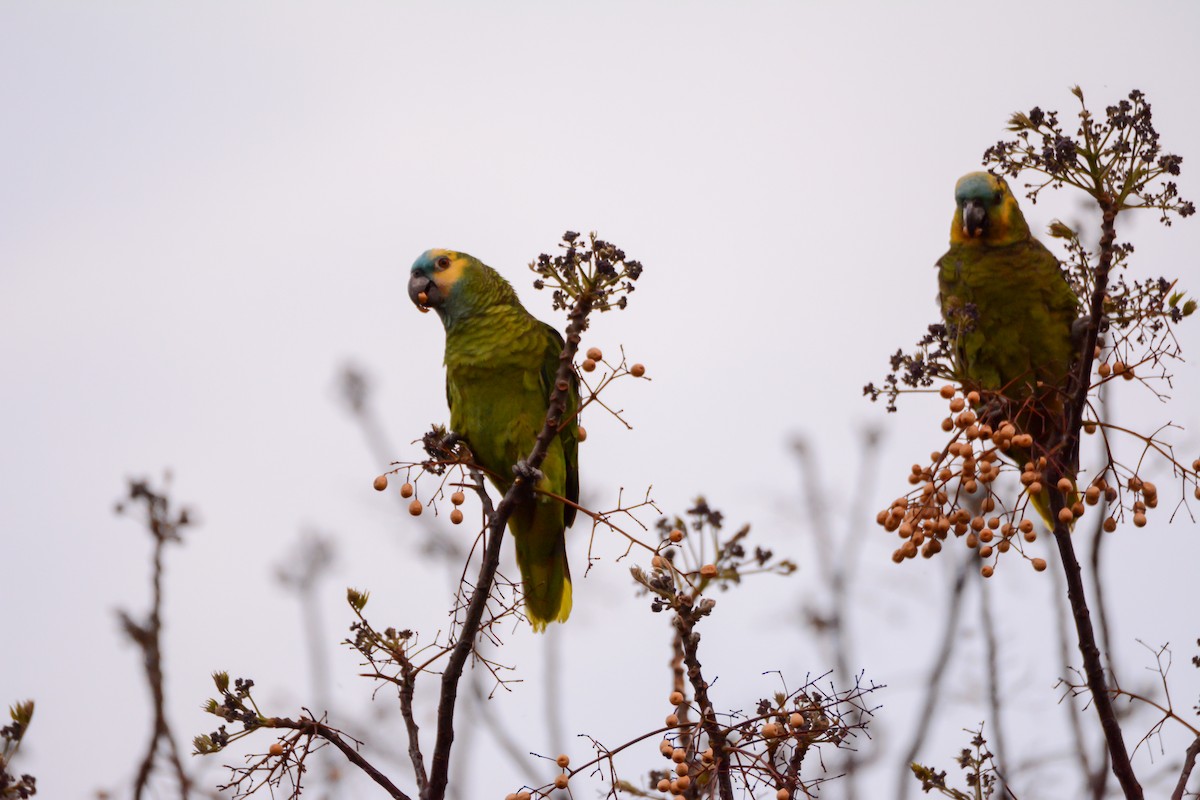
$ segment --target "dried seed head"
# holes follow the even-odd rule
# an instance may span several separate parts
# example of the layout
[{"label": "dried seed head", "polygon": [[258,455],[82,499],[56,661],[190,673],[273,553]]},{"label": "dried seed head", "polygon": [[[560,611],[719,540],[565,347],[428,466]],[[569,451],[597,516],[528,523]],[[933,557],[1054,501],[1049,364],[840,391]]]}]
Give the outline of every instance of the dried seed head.
[{"label": "dried seed head", "polygon": [[373,486],[376,491],[384,491],[388,485],[388,479],[386,475],[378,475],[373,482]]}]

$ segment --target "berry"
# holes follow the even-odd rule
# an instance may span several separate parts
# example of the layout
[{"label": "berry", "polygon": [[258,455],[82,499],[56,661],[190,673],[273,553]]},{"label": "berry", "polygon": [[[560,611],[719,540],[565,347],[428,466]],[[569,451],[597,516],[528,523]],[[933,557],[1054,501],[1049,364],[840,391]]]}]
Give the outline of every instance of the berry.
[{"label": "berry", "polygon": [[586,351],[586,357],[594,361],[601,361],[603,357],[602,351],[598,348],[592,347]]},{"label": "berry", "polygon": [[554,786],[559,789],[564,789],[568,786],[569,780],[569,776],[565,774],[558,774],[554,780]]},{"label": "berry", "polygon": [[638,378],[645,376],[645,366],[640,363],[634,363],[630,369],[630,373],[633,377]]},{"label": "berry", "polygon": [[673,713],[666,716],[665,721],[665,725],[668,727],[675,727],[679,725],[679,717]]},{"label": "berry", "polygon": [[409,513],[414,516],[420,516],[423,511],[423,505],[418,499],[413,499],[409,506]]},{"label": "berry", "polygon": [[403,498],[409,498],[413,496],[414,492],[414,488],[412,484],[407,482],[401,486],[400,493]]},{"label": "berry", "polygon": [[992,566],[989,565],[982,567],[981,572],[982,577],[989,578],[993,576],[994,570]]},{"label": "berry", "polygon": [[384,491],[388,485],[388,479],[386,475],[379,475],[374,479],[373,486],[376,491]]},{"label": "berry", "polygon": [[449,517],[451,522],[456,525],[460,524],[463,520],[464,516],[462,512],[456,508],[451,511]]},{"label": "berry", "polygon": [[686,751],[681,748],[675,748],[672,753],[671,758],[674,763],[680,764],[686,761]]},{"label": "berry", "polygon": [[683,530],[675,529],[669,532],[669,540],[673,543],[677,543],[681,542],[684,537]]},{"label": "berry", "polygon": [[1064,508],[1061,508],[1058,513],[1058,521],[1065,524],[1069,523],[1075,518],[1070,508]]},{"label": "berry", "polygon": [[594,371],[596,367],[596,363],[592,358],[587,358],[582,362],[581,367],[584,371],[589,373]]},{"label": "berry", "polygon": [[582,426],[578,426],[577,438],[579,442],[584,442],[587,438],[587,433],[586,429]]},{"label": "berry", "polygon": [[1114,517],[1109,517],[1104,521],[1103,526],[1104,531],[1110,533],[1115,531],[1117,527],[1117,523]]},{"label": "berry", "polygon": [[1032,565],[1036,572],[1040,572],[1044,571],[1047,567],[1047,563],[1045,559],[1041,558],[1033,558],[1032,561]]},{"label": "berry", "polygon": [[570,762],[569,756],[565,754],[560,754],[556,759],[556,763],[559,767],[564,769],[568,767]]},{"label": "berry", "polygon": [[700,572],[701,576],[707,578],[712,578],[716,576],[718,572],[717,567],[712,564],[706,564],[701,567]]},{"label": "berry", "polygon": [[451,501],[453,505],[457,506],[462,505],[465,501],[465,494],[460,490],[454,492],[451,496]]},{"label": "berry", "polygon": [[950,399],[955,395],[956,391],[954,386],[950,384],[945,384],[940,388],[939,393],[943,399]]},{"label": "berry", "polygon": [[675,691],[670,694],[669,699],[669,703],[673,706],[678,706],[684,702],[684,696],[680,691]]},{"label": "berry", "polygon": [[270,756],[281,756],[283,753],[283,747],[280,742],[276,741],[271,744],[268,751]]}]

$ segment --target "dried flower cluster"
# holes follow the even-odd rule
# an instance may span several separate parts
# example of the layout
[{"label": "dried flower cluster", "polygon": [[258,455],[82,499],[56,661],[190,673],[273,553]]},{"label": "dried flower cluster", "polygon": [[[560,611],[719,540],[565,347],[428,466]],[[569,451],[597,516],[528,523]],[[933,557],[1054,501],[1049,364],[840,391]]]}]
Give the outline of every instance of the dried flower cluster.
[{"label": "dried flower cluster", "polygon": [[634,282],[642,275],[643,267],[637,260],[628,259],[624,251],[612,244],[598,238],[595,232],[588,233],[588,244],[581,243],[579,232],[566,231],[559,246],[563,252],[557,255],[541,254],[528,267],[539,276],[533,283],[535,289],[552,288],[553,308],[567,310],[574,301],[585,295],[592,295],[595,310],[605,311],[615,308],[624,309],[628,301],[627,295],[635,290]]}]

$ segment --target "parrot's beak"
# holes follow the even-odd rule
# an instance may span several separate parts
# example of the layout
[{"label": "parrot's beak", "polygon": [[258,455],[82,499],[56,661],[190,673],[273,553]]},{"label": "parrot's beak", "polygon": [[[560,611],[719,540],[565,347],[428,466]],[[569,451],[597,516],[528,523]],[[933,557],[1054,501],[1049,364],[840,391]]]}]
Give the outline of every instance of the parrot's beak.
[{"label": "parrot's beak", "polygon": [[987,216],[982,201],[977,199],[971,199],[964,202],[963,207],[963,230],[967,237],[971,238],[982,234],[986,226]]},{"label": "parrot's beak", "polygon": [[415,270],[411,275],[408,285],[408,294],[413,303],[423,312],[427,312],[429,308],[438,306],[442,302],[443,297],[436,283],[429,277]]}]

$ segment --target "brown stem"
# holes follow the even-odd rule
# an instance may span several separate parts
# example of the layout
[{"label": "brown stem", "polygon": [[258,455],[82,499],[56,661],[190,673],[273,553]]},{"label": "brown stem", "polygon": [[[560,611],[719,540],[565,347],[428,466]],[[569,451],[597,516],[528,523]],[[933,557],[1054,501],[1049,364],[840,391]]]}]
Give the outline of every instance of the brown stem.
[{"label": "brown stem", "polygon": [[406,727],[409,742],[408,753],[413,766],[415,778],[419,792],[424,792],[428,782],[419,739],[419,728],[415,720],[413,709],[413,702],[416,676],[412,665],[406,658],[401,661],[401,678],[399,696],[402,714]]},{"label": "brown stem", "polygon": [[1182,800],[1187,788],[1187,784],[1196,761],[1198,754],[1200,754],[1200,735],[1191,744],[1186,752],[1184,763],[1180,777],[1171,796],[1171,800]]},{"label": "brown stem", "polygon": [[709,738],[721,800],[734,800],[731,777],[730,762],[725,749],[726,739],[725,731],[718,725],[708,693],[709,684],[703,677],[701,664],[698,659],[698,649],[700,637],[694,630],[698,618],[693,607],[689,603],[681,606],[673,619],[683,646],[683,656],[688,678],[692,687],[695,701],[699,709],[701,726]]},{"label": "brown stem", "polygon": [[[1058,515],[1066,503],[1061,492],[1051,491],[1051,514],[1054,521],[1054,534],[1068,586],[1068,594],[1088,685],[1105,736],[1113,771],[1128,800],[1140,800],[1144,794],[1133,770],[1108,688],[1092,624],[1080,568],[1071,537],[1070,523],[1061,521]],[[1112,261],[1117,206],[1111,197],[1106,195],[1099,200],[1103,213],[1100,252],[1090,305],[1090,319],[1077,369],[1061,450],[1065,455],[1065,464],[1052,459],[1048,465],[1048,483],[1054,487],[1063,474],[1078,474],[1080,431],[1089,388],[1089,381],[1096,343],[1104,312],[1104,302]]]},{"label": "brown stem", "polygon": [[343,739],[338,731],[316,720],[310,719],[297,721],[292,719],[275,717],[266,721],[266,727],[291,729],[304,732],[312,736],[318,736],[329,742],[342,752],[344,756],[390,794],[394,800],[412,800],[409,796],[393,784],[388,778],[372,765],[352,746]]},{"label": "brown stem", "polygon": [[[461,630],[442,675],[435,744],[430,767],[429,782],[420,795],[422,800],[443,800],[447,784],[451,750],[454,740],[454,716],[459,682],[467,660],[472,652],[499,564],[501,546],[506,525],[517,505],[528,500],[532,489],[523,478],[517,477],[496,508],[489,521],[487,532],[488,539],[477,581],[468,604]],[[569,315],[564,346],[550,396],[544,425],[526,462],[529,469],[538,470],[546,457],[550,444],[559,433],[559,426],[566,406],[567,388],[574,370],[573,363],[583,329],[594,302],[593,296],[585,292],[579,296]]]}]

